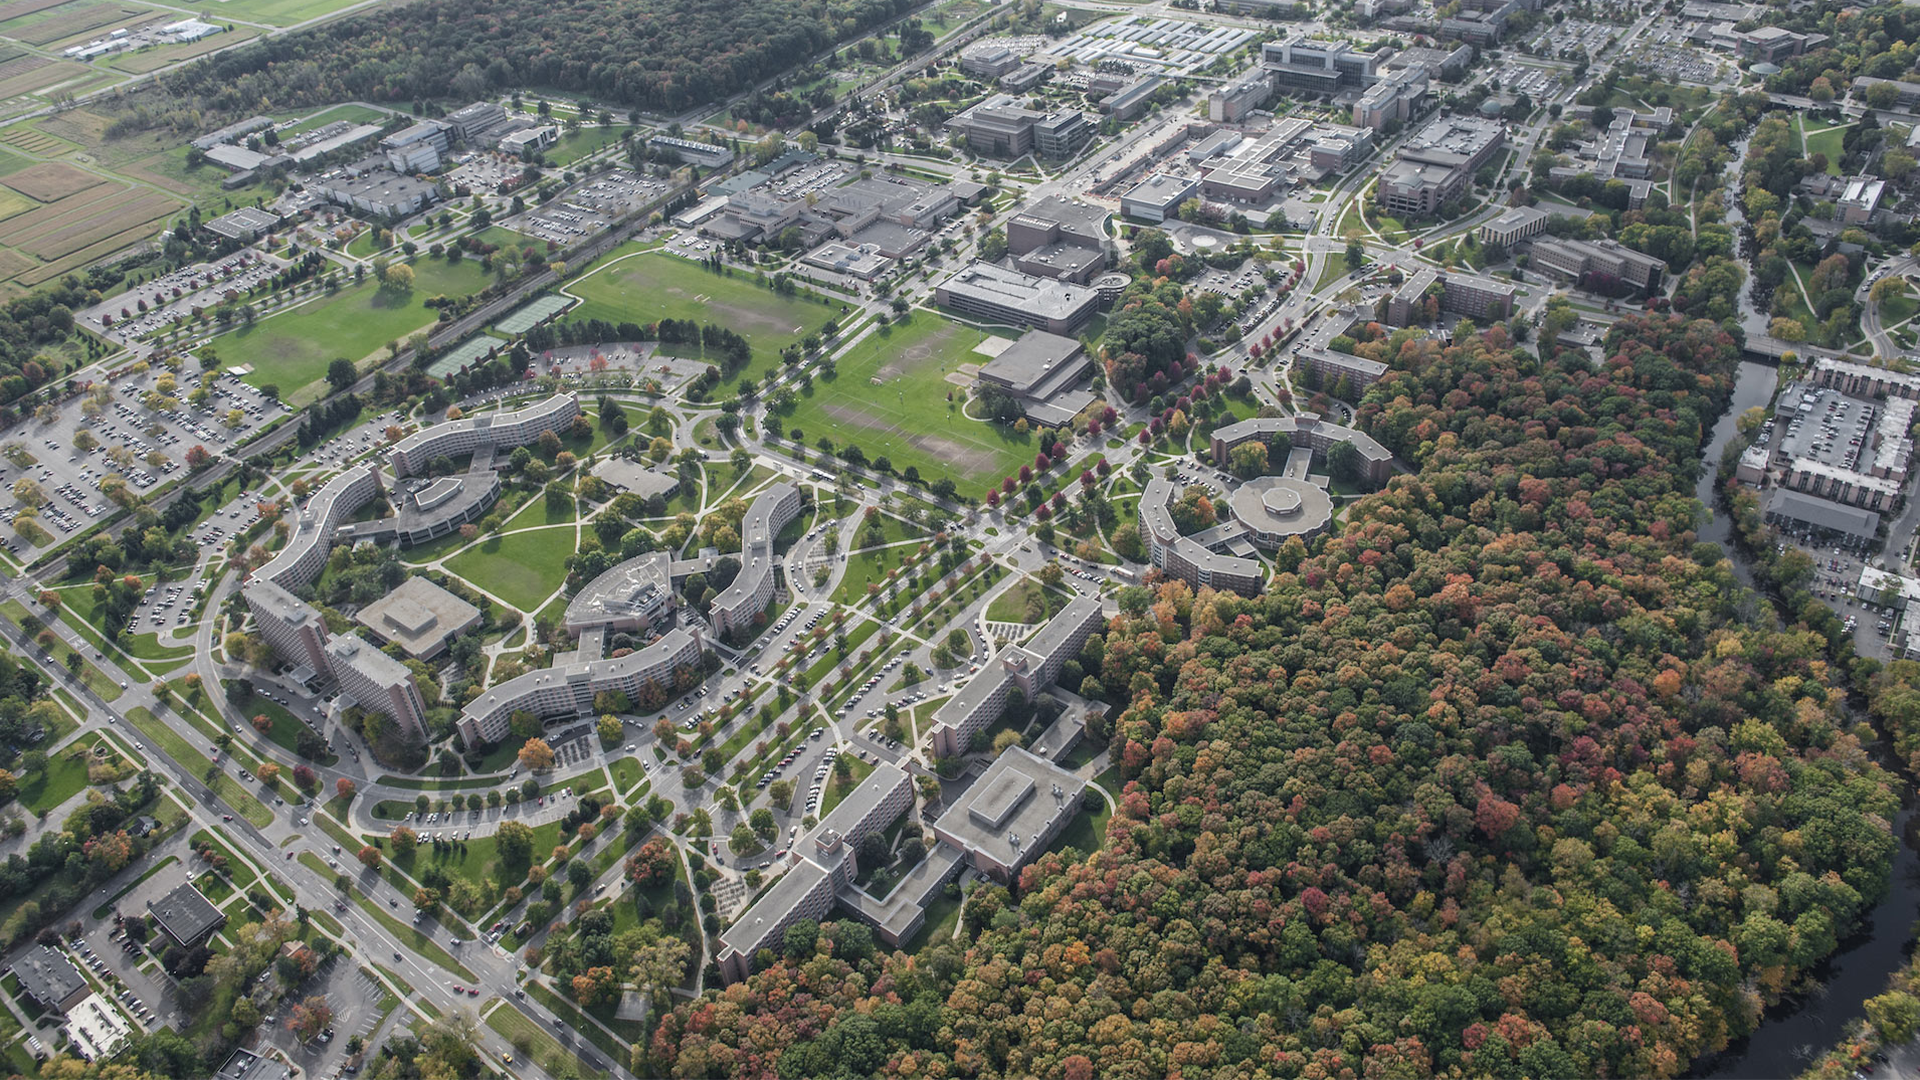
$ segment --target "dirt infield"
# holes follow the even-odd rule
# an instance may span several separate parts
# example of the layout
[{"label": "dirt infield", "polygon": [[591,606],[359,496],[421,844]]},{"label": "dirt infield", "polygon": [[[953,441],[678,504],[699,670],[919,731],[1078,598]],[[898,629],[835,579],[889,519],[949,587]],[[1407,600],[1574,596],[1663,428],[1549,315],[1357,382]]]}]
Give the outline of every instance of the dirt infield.
[{"label": "dirt infield", "polygon": [[5,186],[43,203],[51,203],[108,182],[94,174],[62,162],[49,162],[32,165],[5,178]]},{"label": "dirt infield", "polygon": [[937,435],[917,434],[862,409],[840,404],[824,405],[822,411],[839,422],[865,429],[891,433],[938,459],[970,474],[984,472],[994,468],[997,456],[993,450],[976,447],[955,439]]}]

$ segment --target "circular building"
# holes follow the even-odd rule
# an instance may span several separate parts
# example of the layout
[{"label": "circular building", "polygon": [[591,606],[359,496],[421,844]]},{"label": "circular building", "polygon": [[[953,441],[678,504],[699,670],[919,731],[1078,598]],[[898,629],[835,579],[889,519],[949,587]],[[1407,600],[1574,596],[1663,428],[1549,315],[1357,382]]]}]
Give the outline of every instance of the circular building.
[{"label": "circular building", "polygon": [[1274,551],[1290,537],[1298,536],[1305,542],[1325,531],[1332,520],[1332,502],[1326,491],[1313,483],[1281,476],[1269,476],[1248,481],[1237,488],[1228,498],[1235,520],[1248,530],[1248,538],[1258,547]]}]

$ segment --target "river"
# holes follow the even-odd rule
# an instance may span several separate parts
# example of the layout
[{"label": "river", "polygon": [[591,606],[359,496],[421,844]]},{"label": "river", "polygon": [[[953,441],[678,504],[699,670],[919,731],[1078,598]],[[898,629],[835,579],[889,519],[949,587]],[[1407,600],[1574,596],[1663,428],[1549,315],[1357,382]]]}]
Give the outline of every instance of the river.
[{"label": "river", "polygon": [[[1888,977],[1904,964],[1916,912],[1920,912],[1920,853],[1914,833],[1915,809],[1910,785],[1901,783],[1902,808],[1893,825],[1901,841],[1896,850],[1888,894],[1873,910],[1867,925],[1842,942],[1840,950],[1814,973],[1820,985],[1815,992],[1795,997],[1768,1011],[1755,1032],[1723,1053],[1697,1061],[1692,1075],[1717,1080],[1793,1077],[1841,1039],[1848,1022],[1863,1015],[1863,1001],[1884,992]],[[1729,408],[1712,429],[1695,495],[1709,508],[1715,506],[1714,477],[1723,449],[1735,435],[1739,416],[1749,408],[1768,405],[1776,386],[1777,370],[1762,363],[1742,362]],[[1732,541],[1728,515],[1716,512],[1698,533],[1699,539],[1721,545],[1743,583],[1751,587],[1754,581],[1746,559]],[[1899,773],[1881,745],[1873,748],[1884,766]]]}]

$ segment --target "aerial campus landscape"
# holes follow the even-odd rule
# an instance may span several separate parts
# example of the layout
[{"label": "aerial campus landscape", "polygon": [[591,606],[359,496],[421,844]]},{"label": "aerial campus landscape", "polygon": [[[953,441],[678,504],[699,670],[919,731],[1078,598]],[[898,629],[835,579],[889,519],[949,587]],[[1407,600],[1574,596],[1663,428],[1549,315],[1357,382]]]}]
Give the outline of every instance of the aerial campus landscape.
[{"label": "aerial campus landscape", "polygon": [[12,0],[0,20],[0,1075],[56,1080],[761,1077],[1920,1077],[1920,828],[1920,503],[1911,498],[1920,380],[1920,6],[1804,0],[838,0],[812,5],[686,0]]}]

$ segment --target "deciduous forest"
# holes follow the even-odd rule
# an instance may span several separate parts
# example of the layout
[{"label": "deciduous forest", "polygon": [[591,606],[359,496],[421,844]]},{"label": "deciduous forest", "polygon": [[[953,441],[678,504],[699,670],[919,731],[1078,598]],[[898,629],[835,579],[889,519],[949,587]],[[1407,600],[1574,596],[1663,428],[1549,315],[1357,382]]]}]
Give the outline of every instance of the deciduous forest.
[{"label": "deciduous forest", "polygon": [[908,0],[823,0],[771,4],[742,0],[631,0],[613,5],[600,0],[421,0],[415,3],[385,6],[301,33],[285,35],[188,66],[166,80],[171,94],[197,100],[205,111],[240,114],[356,100],[399,104],[427,98],[473,99],[531,87],[590,96],[603,102],[672,114],[746,89],[836,44],[872,29],[913,6]]},{"label": "deciduous forest", "polygon": [[717,1077],[865,1075],[1135,1077],[1673,1076],[1753,1028],[1763,1009],[1820,960],[1883,891],[1892,853],[1893,777],[1872,763],[1842,708],[1827,637],[1802,623],[1780,627],[1739,588],[1721,551],[1695,542],[1694,462],[1728,391],[1738,346],[1713,322],[1657,317],[1617,323],[1601,366],[1547,343],[1544,360],[1513,346],[1498,328],[1439,344],[1401,334],[1390,342],[1394,373],[1369,392],[1358,420],[1415,470],[1351,508],[1339,537],[1281,552],[1281,574],[1254,600],[1163,583],[1122,593],[1122,611],[1081,660],[1119,702],[1109,741],[1125,787],[1101,853],[1049,855],[1026,870],[1016,889],[975,892],[961,940],[890,955],[835,923],[796,938],[753,979],[675,1008],[634,1062],[638,1072]]}]

